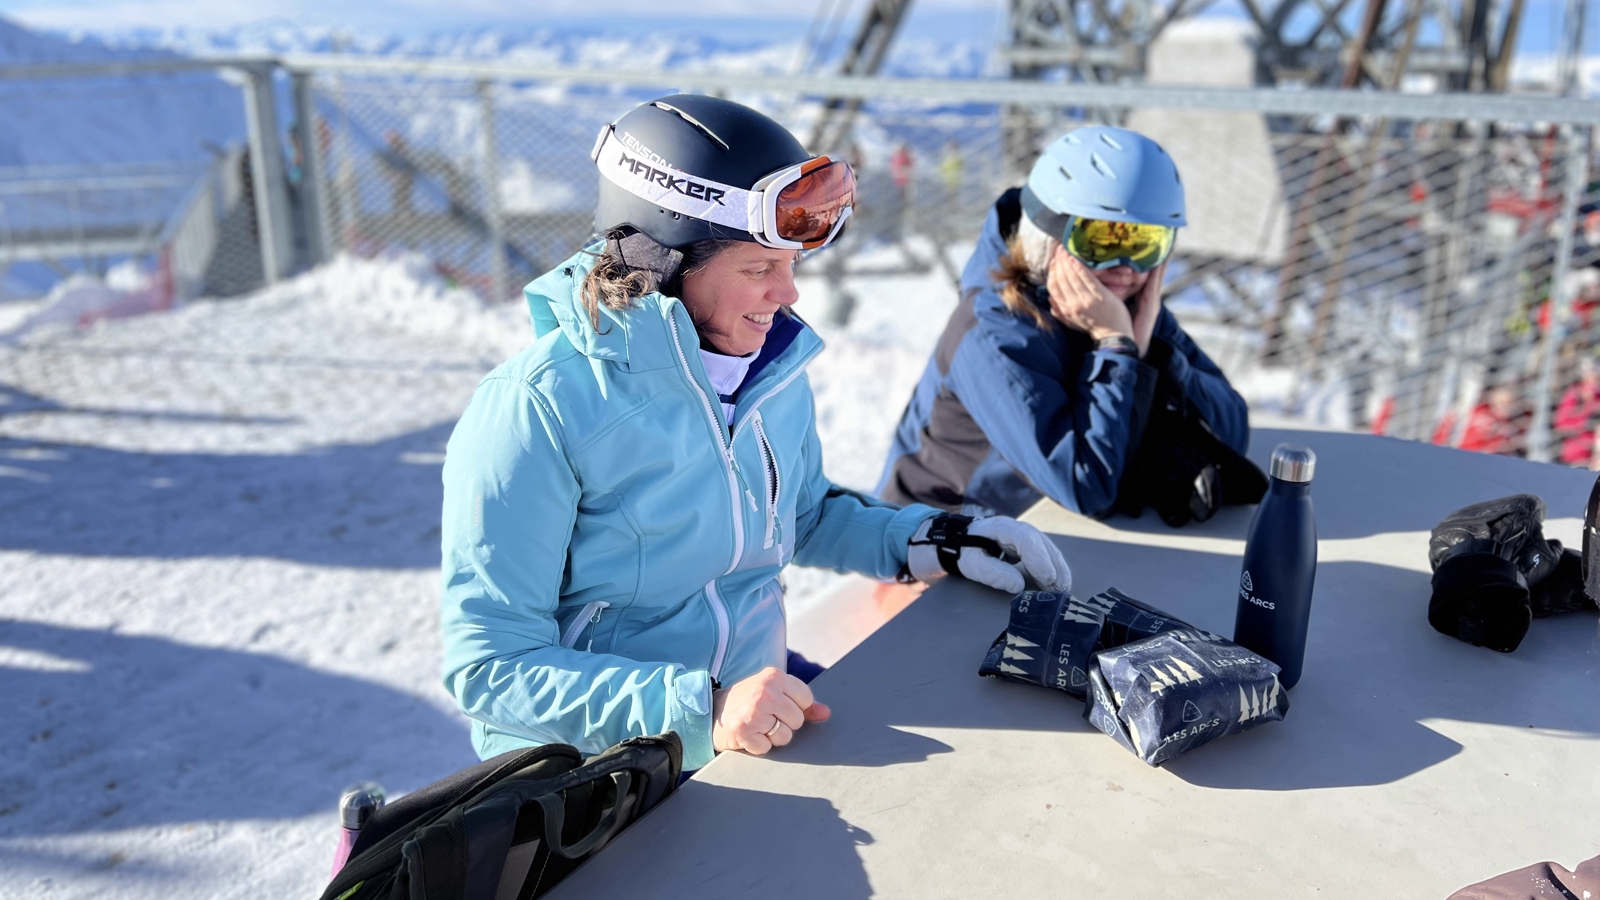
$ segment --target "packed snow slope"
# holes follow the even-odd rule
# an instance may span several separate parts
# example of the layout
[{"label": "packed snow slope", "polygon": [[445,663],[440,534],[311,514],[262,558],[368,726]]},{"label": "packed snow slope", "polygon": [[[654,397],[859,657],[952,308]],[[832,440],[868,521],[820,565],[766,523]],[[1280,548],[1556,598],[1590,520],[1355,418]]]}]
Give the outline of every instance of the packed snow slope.
[{"label": "packed snow slope", "polygon": [[[0,898],[222,898],[315,896],[324,883],[337,835],[333,805],[342,786],[373,777],[395,792],[408,791],[474,762],[464,721],[440,683],[437,615],[440,467],[451,426],[480,377],[532,337],[522,303],[490,307],[441,281],[421,258],[346,259],[243,300],[196,303],[174,312],[100,323],[87,331],[42,328],[0,351],[0,746]],[[849,329],[820,328],[830,345],[810,367],[829,473],[844,484],[872,488],[901,408],[955,297],[937,275],[854,283],[863,304]],[[833,574],[792,569],[793,608],[835,582]],[[805,277],[799,309],[810,319],[822,319],[823,286]]]}]

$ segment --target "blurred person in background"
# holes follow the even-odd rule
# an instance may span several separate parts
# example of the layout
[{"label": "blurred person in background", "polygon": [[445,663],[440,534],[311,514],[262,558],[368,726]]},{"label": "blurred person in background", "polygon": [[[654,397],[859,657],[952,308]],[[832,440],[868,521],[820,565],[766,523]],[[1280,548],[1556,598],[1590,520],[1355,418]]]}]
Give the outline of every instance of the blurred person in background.
[{"label": "blurred person in background", "polygon": [[954,139],[946,142],[940,162],[940,176],[945,192],[945,200],[948,210],[955,210],[964,176],[964,160],[959,146]]},{"label": "blurred person in background", "polygon": [[1523,452],[1523,433],[1515,391],[1509,386],[1501,385],[1486,389],[1480,401],[1469,414],[1459,446],[1461,450],[1519,457]]},{"label": "blurred person in background", "polygon": [[1554,419],[1555,433],[1563,439],[1559,457],[1564,464],[1587,468],[1591,467],[1595,456],[1595,429],[1600,423],[1600,367],[1593,356],[1583,356],[1578,363],[1579,377],[1562,395]]},{"label": "blurred person in background", "polygon": [[894,237],[899,238],[904,235],[910,212],[910,196],[915,160],[907,144],[901,142],[890,157],[889,164],[890,175],[895,191],[895,209],[893,219]]},{"label": "blurred person in background", "polygon": [[1039,531],[1010,519],[966,519],[916,505],[901,508],[835,485],[825,478],[806,366],[823,348],[818,336],[788,309],[797,298],[792,269],[799,254],[837,239],[853,208],[854,178],[848,164],[810,154],[779,124],[752,109],[718,98],[678,94],[640,105],[601,131],[592,155],[602,175],[595,223],[603,237],[525,287],[536,340],[482,380],[448,443],[442,526],[444,683],[471,720],[474,749],[484,758],[523,747],[563,741],[591,755],[630,737],[676,731],[684,745],[684,771],[700,768],[721,751],[769,752],[830,713],[806,684],[821,669],[789,651],[781,572],[790,562],[922,582],[955,573],[1006,591],[1071,585],[1065,560]]},{"label": "blurred person in background", "polygon": [[877,492],[897,504],[915,502],[972,514],[1018,515],[1044,496],[1073,511],[1101,517],[1120,511],[1137,516],[1147,504],[1173,524],[1208,518],[1220,503],[1258,501],[1266,478],[1243,456],[1249,437],[1246,404],[1219,369],[1193,342],[1162,303],[1162,279],[1179,230],[1186,222],[1184,192],[1175,163],[1154,141],[1129,130],[1095,125],[1079,129],[1054,142],[1035,164],[1024,187],[1004,193],[992,208],[961,280],[961,300],[904,412]]}]

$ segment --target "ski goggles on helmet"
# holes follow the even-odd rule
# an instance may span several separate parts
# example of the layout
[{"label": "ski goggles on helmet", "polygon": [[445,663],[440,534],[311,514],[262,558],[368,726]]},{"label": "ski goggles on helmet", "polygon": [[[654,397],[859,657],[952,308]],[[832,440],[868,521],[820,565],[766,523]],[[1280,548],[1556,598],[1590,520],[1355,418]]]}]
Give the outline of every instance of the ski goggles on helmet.
[{"label": "ski goggles on helmet", "polygon": [[747,190],[683,172],[640,146],[630,146],[628,137],[619,137],[612,125],[604,126],[591,155],[604,177],[638,197],[669,211],[749,233],[759,244],[778,249],[807,250],[825,246],[837,237],[852,213],[855,187],[854,174],[847,163],[822,156],[769,173]]},{"label": "ski goggles on helmet", "polygon": [[1091,269],[1100,270],[1126,265],[1140,272],[1150,272],[1168,259],[1174,246],[1178,228],[1164,225],[1121,222],[1072,216],[1061,241],[1065,249]]}]

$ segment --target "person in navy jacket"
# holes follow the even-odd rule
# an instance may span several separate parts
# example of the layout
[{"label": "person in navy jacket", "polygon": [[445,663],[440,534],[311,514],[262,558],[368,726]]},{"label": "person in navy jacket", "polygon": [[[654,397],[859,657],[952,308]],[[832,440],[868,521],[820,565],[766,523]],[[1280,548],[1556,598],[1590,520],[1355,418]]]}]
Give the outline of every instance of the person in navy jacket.
[{"label": "person in navy jacket", "polygon": [[1146,437],[1153,407],[1165,403],[1182,411],[1220,455],[1243,454],[1249,438],[1246,404],[1215,363],[1202,352],[1161,302],[1162,278],[1179,228],[1186,223],[1183,188],[1174,162],[1154,141],[1124,129],[1094,126],[1073,131],[1046,148],[1024,187],[1003,193],[989,213],[976,249],[963,270],[960,300],[900,421],[877,494],[892,503],[921,503],[970,515],[1019,515],[1044,496],[1078,513],[1103,516],[1119,510],[1119,494],[1129,494],[1130,461]]}]

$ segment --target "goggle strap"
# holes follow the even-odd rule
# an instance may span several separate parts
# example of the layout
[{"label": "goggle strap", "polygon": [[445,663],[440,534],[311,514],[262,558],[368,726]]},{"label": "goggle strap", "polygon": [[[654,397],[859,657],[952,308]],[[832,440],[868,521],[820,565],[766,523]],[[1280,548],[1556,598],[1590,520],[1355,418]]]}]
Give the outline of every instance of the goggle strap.
[{"label": "goggle strap", "polygon": [[612,129],[608,128],[595,154],[595,161],[602,175],[623,189],[664,209],[697,219],[752,233],[760,233],[760,214],[751,215],[752,193],[746,190],[688,174],[627,148]]},{"label": "goggle strap", "polygon": [[1065,245],[1069,237],[1068,232],[1073,217],[1068,214],[1057,213],[1046,206],[1026,184],[1021,189],[1021,204],[1023,213],[1042,231]]}]

